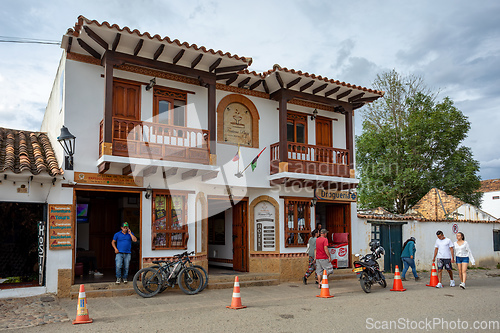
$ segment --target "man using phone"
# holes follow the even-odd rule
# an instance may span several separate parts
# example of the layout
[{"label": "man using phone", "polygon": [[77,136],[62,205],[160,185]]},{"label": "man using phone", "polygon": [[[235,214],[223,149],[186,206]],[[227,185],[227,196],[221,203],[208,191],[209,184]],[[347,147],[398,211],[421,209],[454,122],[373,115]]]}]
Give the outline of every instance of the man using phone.
[{"label": "man using phone", "polygon": [[[128,222],[124,222],[121,227],[121,231],[117,232],[114,236],[112,241],[112,245],[115,251],[116,256],[115,257],[116,284],[120,284],[120,282],[127,283],[129,265],[131,258],[131,248],[132,242],[136,242],[137,238],[134,235],[129,228]],[[122,273],[122,266],[123,268],[123,276]]]}]

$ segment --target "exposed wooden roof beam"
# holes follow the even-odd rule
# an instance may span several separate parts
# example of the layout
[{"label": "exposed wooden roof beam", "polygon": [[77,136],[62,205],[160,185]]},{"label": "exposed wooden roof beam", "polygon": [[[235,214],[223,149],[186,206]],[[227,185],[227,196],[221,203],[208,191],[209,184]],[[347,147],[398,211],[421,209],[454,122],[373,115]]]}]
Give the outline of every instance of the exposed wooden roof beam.
[{"label": "exposed wooden roof beam", "polygon": [[315,80],[311,80],[311,81],[303,85],[299,88],[300,92],[301,92],[312,86],[315,82]]},{"label": "exposed wooden roof beam", "polygon": [[143,45],[144,41],[143,39],[140,39],[136,46],[134,50],[134,56],[137,56],[141,49]]},{"label": "exposed wooden roof beam", "polygon": [[66,50],[67,53],[70,53],[71,51],[71,49],[73,37],[69,37],[68,44]]},{"label": "exposed wooden roof beam", "polygon": [[196,176],[198,171],[197,169],[193,169],[182,173],[181,179],[182,177],[182,180],[186,180],[192,178]]},{"label": "exposed wooden roof beam", "polygon": [[235,81],[236,81],[239,75],[237,74],[234,75],[234,76],[230,78],[226,81],[226,85],[229,85]]},{"label": "exposed wooden roof beam", "polygon": [[263,82],[265,82],[261,79],[258,80],[251,85],[249,89],[252,90],[256,88]]},{"label": "exposed wooden roof beam", "polygon": [[211,72],[215,70],[220,64],[222,60],[222,58],[218,58],[215,62],[211,64],[209,68],[209,72]]},{"label": "exposed wooden roof beam", "polygon": [[166,179],[177,174],[178,168],[174,167],[175,168],[169,168],[168,170],[164,170],[163,173],[163,178]]},{"label": "exposed wooden roof beam", "polygon": [[132,168],[130,164],[126,166],[122,169],[122,175],[128,175],[132,173]]},{"label": "exposed wooden roof beam", "polygon": [[163,52],[165,47],[164,43],[163,45],[162,43],[155,52],[154,55],[153,59],[156,60],[158,59]]},{"label": "exposed wooden roof beam", "polygon": [[275,76],[277,81],[282,89],[283,87],[284,89],[284,84],[282,79],[279,73],[277,72],[275,72]]},{"label": "exposed wooden roof beam", "polygon": [[238,83],[238,87],[241,88],[242,88],[249,82],[251,78],[249,77],[246,78],[240,82]]},{"label": "exposed wooden roof beam", "polygon": [[349,95],[352,91],[352,89],[350,89],[346,91],[338,95],[337,94],[337,98],[336,96],[337,100],[341,100],[340,99],[345,97]]},{"label": "exposed wooden roof beam", "polygon": [[185,52],[184,48],[183,50],[182,48],[176,55],[173,59],[173,64],[177,64],[177,62],[181,59]]},{"label": "exposed wooden roof beam", "polygon": [[358,102],[370,102],[374,101],[382,96],[371,96],[373,97],[369,97],[361,98],[355,101]]},{"label": "exposed wooden roof beam", "polygon": [[287,84],[287,89],[289,89],[295,85],[298,84],[301,79],[301,77],[298,77]]},{"label": "exposed wooden roof beam", "polygon": [[357,94],[349,98],[348,101],[351,102],[355,101],[359,99],[366,94],[363,92],[358,94]]},{"label": "exposed wooden roof beam", "polygon": [[92,39],[98,44],[106,50],[108,50],[109,46],[107,42],[105,41],[91,29],[87,26],[84,26],[84,29],[88,36]]},{"label": "exposed wooden roof beam", "polygon": [[232,73],[228,73],[224,74],[216,75],[216,79],[217,81],[222,80],[224,80],[232,78],[236,76],[237,78],[238,76],[238,74]]},{"label": "exposed wooden roof beam", "polygon": [[269,94],[270,92],[267,84],[265,80],[262,80],[262,84],[266,93]]},{"label": "exposed wooden roof beam", "polygon": [[303,100],[315,102],[336,107],[339,106],[350,109],[352,104],[346,102],[328,98],[322,96],[291,90],[279,89],[270,94],[270,99],[277,100],[281,99],[285,94],[287,100],[291,100],[291,99],[295,98]]},{"label": "exposed wooden roof beam", "polygon": [[215,73],[217,74],[231,72],[237,72],[246,68],[249,65],[235,65],[237,66],[233,66],[223,67],[215,69]]},{"label": "exposed wooden roof beam", "polygon": [[112,47],[112,51],[116,51],[117,48],[121,37],[121,34],[119,33],[117,33],[113,42]]},{"label": "exposed wooden roof beam", "polygon": [[208,180],[216,178],[218,176],[218,172],[220,171],[212,171],[207,173],[202,176],[202,180],[203,182]]},{"label": "exposed wooden roof beam", "polygon": [[325,89],[328,85],[327,83],[324,84],[316,88],[312,91],[313,95],[314,95],[321,91]]},{"label": "exposed wooden roof beam", "polygon": [[203,56],[203,54],[199,54],[192,62],[191,64],[191,68],[195,68],[197,65],[201,60]]},{"label": "exposed wooden roof beam", "polygon": [[335,87],[337,88],[334,88],[326,92],[325,93],[325,97],[327,97],[335,93],[339,90],[340,90],[340,87]]},{"label": "exposed wooden roof beam", "polygon": [[95,50],[81,39],[79,37],[77,40],[80,46],[91,55],[96,58],[99,59],[101,59],[101,55]]}]

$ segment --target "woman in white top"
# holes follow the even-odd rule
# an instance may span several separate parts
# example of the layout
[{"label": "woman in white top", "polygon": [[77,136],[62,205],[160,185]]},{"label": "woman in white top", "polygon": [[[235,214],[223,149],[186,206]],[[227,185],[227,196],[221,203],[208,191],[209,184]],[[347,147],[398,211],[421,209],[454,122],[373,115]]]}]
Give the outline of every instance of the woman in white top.
[{"label": "woman in white top", "polygon": [[475,261],[467,241],[465,241],[465,237],[462,232],[458,232],[456,235],[457,240],[454,244],[454,252],[456,256],[456,262],[458,267],[460,280],[461,280],[460,287],[465,290],[465,284],[467,276],[467,269],[469,261],[473,265],[475,265]]}]

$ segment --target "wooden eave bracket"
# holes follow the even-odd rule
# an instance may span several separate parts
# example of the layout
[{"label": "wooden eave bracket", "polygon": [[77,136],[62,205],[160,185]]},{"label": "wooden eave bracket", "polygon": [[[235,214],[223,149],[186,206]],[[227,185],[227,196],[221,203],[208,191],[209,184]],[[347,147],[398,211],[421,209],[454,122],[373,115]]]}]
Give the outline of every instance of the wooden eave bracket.
[{"label": "wooden eave bracket", "polygon": [[181,179],[182,177],[182,180],[186,180],[192,178],[196,176],[198,171],[197,169],[193,169],[182,173]]},{"label": "wooden eave bracket", "polygon": [[216,178],[218,175],[219,171],[211,171],[203,175],[202,176],[202,181],[204,182],[209,180],[212,179]]},{"label": "wooden eave bracket", "polygon": [[103,174],[107,172],[109,170],[110,166],[110,162],[101,162],[103,163],[99,164],[98,168],[98,172],[99,174]]}]

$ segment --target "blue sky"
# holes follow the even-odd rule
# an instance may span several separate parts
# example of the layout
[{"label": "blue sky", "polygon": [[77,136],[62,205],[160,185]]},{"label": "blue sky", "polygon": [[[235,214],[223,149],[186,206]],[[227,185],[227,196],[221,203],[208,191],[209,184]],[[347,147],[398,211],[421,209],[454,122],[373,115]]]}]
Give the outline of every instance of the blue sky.
[{"label": "blue sky", "polygon": [[[363,86],[370,87],[377,73],[393,69],[403,74],[421,75],[430,87],[440,91],[439,100],[448,95],[468,118],[472,126],[464,144],[472,148],[475,157],[481,164],[482,179],[500,178],[500,152],[497,147],[500,140],[500,23],[500,2],[492,0],[478,2],[464,1],[385,1],[381,2],[335,1],[201,1],[121,0],[72,2],[62,1],[37,1],[19,0],[4,2],[0,8],[0,36],[34,38],[59,41],[68,28],[73,27],[79,14],[100,22],[104,21],[205,46],[253,58],[251,69],[260,72],[270,69],[275,64],[320,75]],[[0,127],[39,130],[62,50],[54,45],[0,43]],[[356,120],[356,134],[360,134],[362,120],[358,113]]]}]

